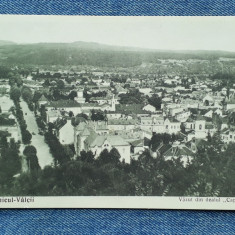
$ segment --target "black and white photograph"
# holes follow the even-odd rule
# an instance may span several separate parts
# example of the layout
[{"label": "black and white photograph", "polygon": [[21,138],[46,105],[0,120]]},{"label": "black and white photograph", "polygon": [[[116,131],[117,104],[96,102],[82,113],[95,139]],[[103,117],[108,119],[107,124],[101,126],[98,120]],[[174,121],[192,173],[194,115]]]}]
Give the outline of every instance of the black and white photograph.
[{"label": "black and white photograph", "polygon": [[[235,17],[158,17],[66,16],[0,15],[0,207],[38,207],[37,200],[45,207],[59,207],[65,205],[70,207],[153,208],[211,209],[218,208],[235,209],[235,38]],[[155,199],[160,201],[152,204]]]}]

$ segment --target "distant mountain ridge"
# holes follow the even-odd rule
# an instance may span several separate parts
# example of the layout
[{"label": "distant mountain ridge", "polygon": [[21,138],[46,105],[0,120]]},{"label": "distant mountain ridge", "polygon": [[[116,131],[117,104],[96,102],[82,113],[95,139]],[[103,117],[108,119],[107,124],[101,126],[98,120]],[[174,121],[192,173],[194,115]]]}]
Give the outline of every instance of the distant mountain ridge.
[{"label": "distant mountain ridge", "polygon": [[10,45],[17,44],[15,42],[4,40],[0,40],[0,46]]},{"label": "distant mountain ridge", "polygon": [[124,67],[137,66],[145,62],[150,63],[154,63],[161,59],[217,59],[220,57],[235,58],[235,52],[200,50],[195,51],[189,50],[182,50],[178,51],[164,50],[147,49],[132,47],[115,46],[91,42],[83,42],[81,41],[69,43],[46,43],[22,44],[18,44],[7,41],[0,41],[0,62],[7,64],[21,64],[44,65],[81,65],[104,66],[119,66]]}]

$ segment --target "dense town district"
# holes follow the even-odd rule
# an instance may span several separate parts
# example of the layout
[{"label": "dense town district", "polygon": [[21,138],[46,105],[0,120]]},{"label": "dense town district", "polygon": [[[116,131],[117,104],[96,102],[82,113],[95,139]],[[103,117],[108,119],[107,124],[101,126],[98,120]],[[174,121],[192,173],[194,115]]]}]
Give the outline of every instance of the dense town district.
[{"label": "dense town district", "polygon": [[33,196],[42,195],[119,195],[200,196],[235,196],[234,180],[235,176],[235,58],[219,58],[212,59],[159,59],[154,63],[144,62],[138,65],[117,66],[71,65],[0,65],[0,192],[2,196],[11,195]]}]

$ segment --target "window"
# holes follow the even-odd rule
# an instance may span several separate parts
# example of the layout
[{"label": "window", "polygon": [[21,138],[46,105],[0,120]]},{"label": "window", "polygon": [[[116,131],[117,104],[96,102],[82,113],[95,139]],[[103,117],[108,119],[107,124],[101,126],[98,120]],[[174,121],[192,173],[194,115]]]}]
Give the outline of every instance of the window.
[{"label": "window", "polygon": [[168,129],[168,125],[166,125],[166,129]]},{"label": "window", "polygon": [[232,139],[232,135],[230,135],[230,139]]},{"label": "window", "polygon": [[199,128],[199,130],[202,130],[202,125],[200,123]]},{"label": "window", "polygon": [[191,130],[193,128],[193,124],[191,124]]}]

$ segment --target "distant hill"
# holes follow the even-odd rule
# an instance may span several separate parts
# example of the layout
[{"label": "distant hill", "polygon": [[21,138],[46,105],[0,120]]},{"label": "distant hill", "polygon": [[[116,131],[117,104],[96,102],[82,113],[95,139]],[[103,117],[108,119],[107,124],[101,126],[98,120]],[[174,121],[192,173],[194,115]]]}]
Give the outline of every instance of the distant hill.
[{"label": "distant hill", "polygon": [[11,45],[15,44],[15,43],[11,41],[1,40],[0,41],[0,46]]},{"label": "distant hill", "polygon": [[26,44],[16,44],[9,42],[0,41],[0,63],[9,64],[21,64],[44,65],[81,65],[104,66],[110,66],[114,67],[116,66],[127,67],[140,65],[144,62],[154,63],[160,59],[216,59],[220,57],[235,58],[235,52],[215,51],[180,51],[158,50],[145,49],[132,47],[126,47],[114,46],[90,42],[57,43],[48,43]]}]

